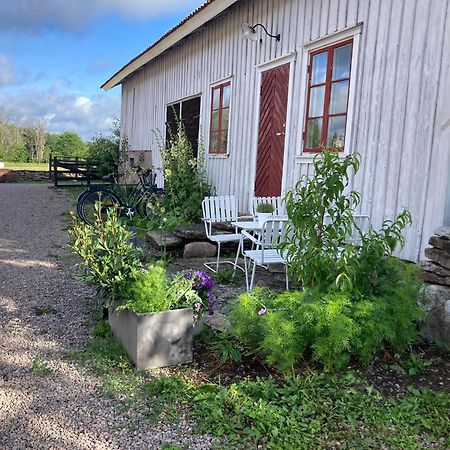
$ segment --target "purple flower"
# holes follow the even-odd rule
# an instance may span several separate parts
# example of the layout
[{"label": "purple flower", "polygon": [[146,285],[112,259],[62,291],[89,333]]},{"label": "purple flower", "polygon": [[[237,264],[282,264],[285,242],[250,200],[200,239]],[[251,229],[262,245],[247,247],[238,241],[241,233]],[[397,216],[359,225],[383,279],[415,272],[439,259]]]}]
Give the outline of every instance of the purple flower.
[{"label": "purple flower", "polygon": [[194,304],[194,307],[197,312],[200,311],[201,307],[201,303],[198,303],[198,302]]},{"label": "purple flower", "polygon": [[267,309],[264,307],[262,308],[258,311],[258,315],[262,316],[263,315],[267,312]]}]

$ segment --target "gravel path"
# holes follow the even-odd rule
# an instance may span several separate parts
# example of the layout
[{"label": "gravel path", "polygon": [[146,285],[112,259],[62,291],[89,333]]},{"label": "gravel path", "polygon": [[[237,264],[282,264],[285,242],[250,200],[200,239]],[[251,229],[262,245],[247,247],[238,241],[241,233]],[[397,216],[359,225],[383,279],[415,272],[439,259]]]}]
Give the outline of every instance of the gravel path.
[{"label": "gravel path", "polygon": [[[40,184],[0,184],[0,449],[159,449],[165,443],[172,443],[193,449],[210,448],[210,440],[204,437],[192,436],[186,423],[171,425],[145,423],[143,428],[138,407],[121,408],[120,401],[101,395],[98,379],[81,371],[67,356],[68,352],[80,348],[89,336],[89,318],[86,307],[92,296],[92,291],[81,283],[74,280],[73,261],[67,248],[67,212],[75,202],[68,193],[56,192]],[[53,371],[48,377],[39,376],[32,367],[38,368],[39,364],[46,364]],[[54,314],[37,315],[44,307]]]}]

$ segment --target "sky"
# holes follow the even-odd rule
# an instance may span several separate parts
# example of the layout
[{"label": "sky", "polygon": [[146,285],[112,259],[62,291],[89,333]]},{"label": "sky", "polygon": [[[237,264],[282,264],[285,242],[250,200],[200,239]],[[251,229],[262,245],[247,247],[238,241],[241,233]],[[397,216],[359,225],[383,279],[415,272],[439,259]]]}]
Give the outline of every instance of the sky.
[{"label": "sky", "polygon": [[115,117],[120,117],[120,86],[106,92],[99,88],[108,78],[203,2],[199,0],[0,0],[0,113],[11,121],[23,125],[44,121],[47,131],[51,133],[74,131],[87,140],[98,134],[108,134]]}]

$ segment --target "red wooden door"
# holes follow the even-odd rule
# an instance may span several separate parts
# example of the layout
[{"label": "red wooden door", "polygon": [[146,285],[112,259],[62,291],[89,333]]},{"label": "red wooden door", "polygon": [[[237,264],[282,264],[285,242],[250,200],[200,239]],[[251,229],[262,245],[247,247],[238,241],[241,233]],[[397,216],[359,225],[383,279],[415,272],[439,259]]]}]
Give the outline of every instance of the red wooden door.
[{"label": "red wooden door", "polygon": [[259,134],[256,170],[255,193],[256,196],[280,196],[281,192],[284,154],[287,107],[289,83],[289,63],[264,72],[262,74],[260,101]]}]

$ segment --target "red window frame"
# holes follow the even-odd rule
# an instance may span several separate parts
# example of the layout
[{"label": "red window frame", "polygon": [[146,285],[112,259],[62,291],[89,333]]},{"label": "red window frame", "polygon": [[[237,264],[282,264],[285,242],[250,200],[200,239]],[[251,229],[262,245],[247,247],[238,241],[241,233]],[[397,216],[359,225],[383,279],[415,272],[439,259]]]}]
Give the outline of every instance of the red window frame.
[{"label": "red window frame", "polygon": [[[223,120],[223,111],[227,109],[230,110],[231,98],[231,81],[229,81],[212,87],[211,92],[211,107],[210,114],[211,112],[210,127],[209,154],[227,154],[227,148],[223,148],[222,147],[222,134],[226,133],[228,138],[229,127],[229,120],[228,122],[228,126],[224,129]],[[225,87],[230,87],[230,98],[228,106],[224,107],[223,104],[223,93]],[[213,128],[213,113],[218,111],[219,115],[218,120],[218,124],[216,129]],[[212,149],[212,136],[214,132],[218,134],[217,147]],[[218,108],[214,109],[214,96],[218,90],[220,94]],[[227,146],[228,148],[228,139],[227,140]]]},{"label": "red window frame", "polygon": [[[348,105],[349,101],[350,85],[352,66],[353,42],[353,38],[310,52],[308,67],[308,85],[305,123],[303,135],[304,152],[309,153],[318,153],[323,150],[319,147],[311,148],[307,148],[308,128],[308,124],[311,119],[318,119],[322,118],[321,146],[326,146],[327,142],[329,123],[330,117],[334,117],[345,116],[344,137],[344,146],[334,149],[341,152],[344,151],[345,143],[345,135],[347,127]],[[349,77],[340,78],[335,80],[332,79],[334,51],[338,48],[351,44],[350,54]],[[332,85],[343,81],[348,81],[348,87],[346,108],[345,112],[330,114],[330,106]],[[312,84],[312,75],[313,57],[323,53],[327,53],[327,62],[325,82],[321,83]],[[310,108],[310,100],[312,88],[320,87],[325,85],[323,116],[309,116]]]}]

